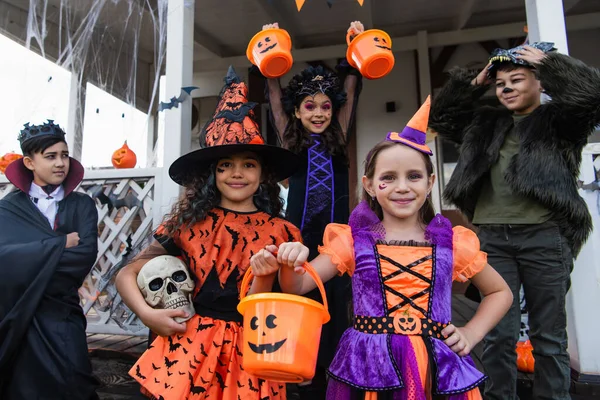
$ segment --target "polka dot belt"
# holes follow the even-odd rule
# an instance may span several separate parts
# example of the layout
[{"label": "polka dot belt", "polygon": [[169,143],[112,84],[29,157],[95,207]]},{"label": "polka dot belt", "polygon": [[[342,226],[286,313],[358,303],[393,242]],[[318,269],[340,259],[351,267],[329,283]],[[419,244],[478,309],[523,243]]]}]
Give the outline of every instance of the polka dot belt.
[{"label": "polka dot belt", "polygon": [[391,333],[405,335],[419,335],[425,337],[432,337],[440,339],[445,339],[441,332],[450,322],[444,323],[427,319],[421,319],[409,314],[399,313],[393,317],[381,317],[359,316],[355,317],[353,326],[355,330],[365,333],[374,334],[386,334]]}]

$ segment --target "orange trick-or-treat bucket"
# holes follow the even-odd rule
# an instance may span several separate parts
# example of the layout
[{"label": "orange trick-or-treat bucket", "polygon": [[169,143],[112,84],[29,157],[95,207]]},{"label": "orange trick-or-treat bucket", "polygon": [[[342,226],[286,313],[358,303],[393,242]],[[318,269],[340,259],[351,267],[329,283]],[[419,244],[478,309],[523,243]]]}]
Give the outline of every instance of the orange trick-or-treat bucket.
[{"label": "orange trick-or-treat bucket", "polygon": [[390,36],[386,32],[375,29],[371,29],[360,34],[351,41],[351,33],[349,32],[347,36],[348,47],[346,57],[349,64],[353,67],[359,70],[364,77],[370,79],[376,79],[381,78],[388,74],[393,68],[395,61],[391,48],[392,44]]},{"label": "orange trick-or-treat bucket", "polygon": [[250,267],[245,274],[240,291],[242,298],[237,309],[243,316],[243,368],[249,373],[259,378],[267,380],[296,383],[312,379],[315,372],[322,325],[330,320],[325,291],[321,280],[310,264],[304,263],[305,271],[314,279],[321,294],[324,305],[302,296],[279,293],[262,293],[245,296],[253,276]]},{"label": "orange trick-or-treat bucket", "polygon": [[287,31],[279,28],[272,28],[260,31],[249,42],[246,53],[247,57],[252,64],[256,65],[264,76],[268,78],[277,78],[286,74],[292,68],[293,60],[291,53],[291,39]]}]

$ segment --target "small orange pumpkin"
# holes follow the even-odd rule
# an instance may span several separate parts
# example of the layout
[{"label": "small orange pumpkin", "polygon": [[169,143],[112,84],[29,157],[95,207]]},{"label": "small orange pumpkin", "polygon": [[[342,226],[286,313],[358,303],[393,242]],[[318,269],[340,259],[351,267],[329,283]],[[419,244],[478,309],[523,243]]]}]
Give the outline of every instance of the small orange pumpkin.
[{"label": "small orange pumpkin", "polygon": [[135,153],[128,146],[126,140],[124,145],[119,149],[114,152],[111,159],[113,166],[118,169],[134,168],[137,162],[137,157]]},{"label": "small orange pumpkin", "polygon": [[17,160],[22,158],[23,156],[22,155],[11,152],[10,153],[6,153],[4,156],[0,157],[0,173],[4,174],[6,169],[10,163]]},{"label": "small orange pumpkin", "polygon": [[517,366],[519,371],[527,373],[534,373],[534,368],[535,360],[532,353],[533,347],[528,339],[526,342],[518,342],[516,346],[517,360]]}]

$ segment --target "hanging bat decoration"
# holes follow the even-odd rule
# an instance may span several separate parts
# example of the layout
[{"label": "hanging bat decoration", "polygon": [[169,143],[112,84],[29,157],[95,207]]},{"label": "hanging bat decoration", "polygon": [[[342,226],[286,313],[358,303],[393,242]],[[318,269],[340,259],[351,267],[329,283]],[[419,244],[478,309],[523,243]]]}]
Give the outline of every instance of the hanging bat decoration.
[{"label": "hanging bat decoration", "polygon": [[137,206],[138,207],[142,207],[142,203],[133,193],[129,193],[123,198],[119,199],[118,196],[112,193],[107,196],[103,191],[104,187],[101,185],[94,185],[88,189],[89,194],[92,199],[98,199],[102,205],[108,205],[109,209],[125,207],[132,209]]},{"label": "hanging bat decoration", "polygon": [[158,112],[162,111],[166,109],[172,109],[173,107],[178,108],[178,105],[184,101],[188,97],[189,97],[192,91],[199,88],[194,86],[188,87],[182,87],[179,97],[172,97],[169,102],[159,102]]},{"label": "hanging bat decoration", "polygon": [[[300,11],[302,8],[305,2],[305,0],[295,0],[298,11]],[[334,0],[326,0],[328,6],[329,6],[330,9],[333,5]],[[364,2],[364,0],[357,0],[357,2],[361,5],[359,6],[363,6]]]}]

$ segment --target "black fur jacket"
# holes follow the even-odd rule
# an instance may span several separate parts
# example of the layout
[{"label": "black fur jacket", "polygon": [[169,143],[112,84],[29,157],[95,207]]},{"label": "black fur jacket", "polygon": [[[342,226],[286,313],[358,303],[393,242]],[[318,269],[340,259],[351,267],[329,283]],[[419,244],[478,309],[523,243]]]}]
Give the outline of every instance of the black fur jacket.
[{"label": "black fur jacket", "polygon": [[[539,107],[527,118],[518,124],[517,133],[521,140],[519,152],[512,160],[504,177],[514,192],[534,199],[551,211],[553,220],[557,223],[571,247],[573,254],[577,255],[592,229],[592,220],[585,202],[578,193],[578,179],[582,149],[586,145],[588,137],[600,123],[600,70],[589,67],[580,61],[560,54],[550,54],[537,68],[542,87],[552,99]],[[498,159],[500,149],[513,125],[511,111],[480,105],[479,100],[489,87],[477,87],[469,84],[477,73],[455,68],[450,74],[450,79],[433,101],[431,110],[429,126],[440,135],[458,145],[460,156],[455,170],[444,192],[444,199],[456,205],[471,221],[482,183],[490,168]]]}]

